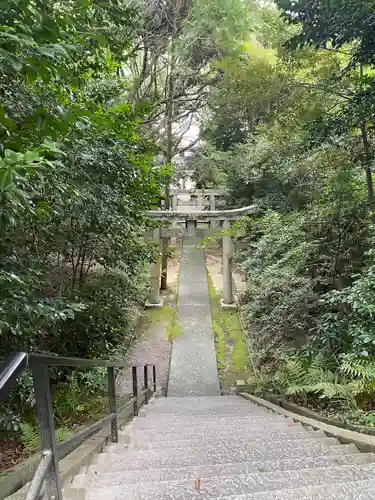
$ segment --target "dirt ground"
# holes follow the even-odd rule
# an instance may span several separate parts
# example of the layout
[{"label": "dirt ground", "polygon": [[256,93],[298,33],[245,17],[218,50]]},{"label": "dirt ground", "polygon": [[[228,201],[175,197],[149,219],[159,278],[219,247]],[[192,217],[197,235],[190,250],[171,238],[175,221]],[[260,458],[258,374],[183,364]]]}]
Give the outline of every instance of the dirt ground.
[{"label": "dirt ground", "polygon": [[[206,265],[208,270],[210,274],[215,288],[218,293],[222,293],[223,289],[222,259],[222,258],[220,249],[207,248],[205,251],[206,257]],[[244,292],[246,285],[242,275],[240,274],[238,270],[234,269],[232,271],[233,280],[235,284],[235,287],[238,293]]]},{"label": "dirt ground", "polygon": [[[126,362],[131,366],[135,365],[139,367],[138,372],[138,388],[143,387],[143,374],[142,365],[150,364],[156,366],[157,386],[165,388],[167,386],[172,344],[168,335],[170,327],[174,317],[174,311],[176,307],[180,261],[180,248],[177,246],[175,254],[168,262],[168,272],[167,276],[168,284],[168,290],[162,294],[164,298],[164,306],[159,309],[150,309],[143,312],[137,326],[137,338],[129,350],[126,356]],[[132,377],[131,368],[120,373],[117,379],[118,392],[121,397],[132,393]],[[152,377],[150,368],[149,375],[149,380]]]}]

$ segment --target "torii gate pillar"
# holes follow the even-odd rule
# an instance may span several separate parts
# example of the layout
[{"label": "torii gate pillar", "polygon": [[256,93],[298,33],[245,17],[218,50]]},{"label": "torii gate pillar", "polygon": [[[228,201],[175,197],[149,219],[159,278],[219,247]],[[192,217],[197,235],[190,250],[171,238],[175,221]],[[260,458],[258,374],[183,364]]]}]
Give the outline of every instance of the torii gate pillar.
[{"label": "torii gate pillar", "polygon": [[[236,309],[236,304],[233,294],[232,267],[232,253],[233,249],[231,231],[231,221],[236,220],[247,215],[256,213],[259,208],[255,205],[238,209],[218,211],[199,211],[186,213],[182,213],[170,211],[148,211],[145,216],[155,220],[172,222],[172,226],[174,221],[178,218],[180,219],[184,217],[187,223],[187,234],[191,236],[196,236],[196,227],[197,221],[213,221],[216,223],[222,220],[223,226],[223,234],[222,239],[223,245],[223,252],[222,256],[223,262],[223,297],[221,304],[223,310],[230,309]],[[152,277],[152,285],[149,306],[156,307],[161,307],[162,304],[159,291],[160,283],[160,259],[155,264]],[[158,232],[153,234],[160,240],[160,228]],[[171,229],[175,233],[176,229]]]}]

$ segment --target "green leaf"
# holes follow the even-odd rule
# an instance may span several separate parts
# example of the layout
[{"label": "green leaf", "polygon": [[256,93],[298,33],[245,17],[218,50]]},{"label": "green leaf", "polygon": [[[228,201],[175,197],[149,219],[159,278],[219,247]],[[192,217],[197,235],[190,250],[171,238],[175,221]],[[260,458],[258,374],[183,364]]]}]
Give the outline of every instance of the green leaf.
[{"label": "green leaf", "polygon": [[2,191],[4,190],[12,183],[14,174],[13,168],[10,166],[7,168],[4,167],[0,169],[0,187]]},{"label": "green leaf", "polygon": [[45,56],[53,58],[55,57],[55,51],[53,47],[47,46],[39,46],[37,50],[40,53]]},{"label": "green leaf", "polygon": [[9,162],[14,163],[18,163],[19,159],[18,154],[12,150],[5,149],[4,155],[7,161],[7,163]]},{"label": "green leaf", "polygon": [[24,155],[24,161],[27,163],[37,162],[41,160],[39,153],[36,151],[27,151]]}]

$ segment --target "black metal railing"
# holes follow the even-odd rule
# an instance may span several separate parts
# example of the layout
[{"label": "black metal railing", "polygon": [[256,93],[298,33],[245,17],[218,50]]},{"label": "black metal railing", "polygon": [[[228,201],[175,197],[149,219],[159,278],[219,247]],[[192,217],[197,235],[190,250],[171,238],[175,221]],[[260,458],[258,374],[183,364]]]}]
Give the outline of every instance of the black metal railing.
[{"label": "black metal railing", "polygon": [[[117,409],[116,396],[115,369],[125,369],[128,365],[105,360],[95,360],[22,353],[13,354],[10,358],[0,365],[0,401],[5,401],[11,386],[22,371],[27,368],[31,370],[35,394],[37,419],[41,437],[42,455],[25,500],[37,500],[45,482],[48,499],[62,500],[62,494],[58,461],[70,453],[86,440],[110,424],[111,428],[110,436],[112,442],[118,442],[118,418],[127,408],[132,408],[132,415],[137,415],[140,404],[139,400],[144,398],[143,402],[147,404],[150,396],[156,389],[156,365],[144,365],[144,388],[138,392],[138,375],[136,366],[132,366],[133,390],[133,397]],[[107,367],[108,383],[108,414],[104,417],[69,439],[59,444],[56,441],[50,385],[49,367]],[[152,367],[152,383],[150,388],[148,377],[149,367]]]}]

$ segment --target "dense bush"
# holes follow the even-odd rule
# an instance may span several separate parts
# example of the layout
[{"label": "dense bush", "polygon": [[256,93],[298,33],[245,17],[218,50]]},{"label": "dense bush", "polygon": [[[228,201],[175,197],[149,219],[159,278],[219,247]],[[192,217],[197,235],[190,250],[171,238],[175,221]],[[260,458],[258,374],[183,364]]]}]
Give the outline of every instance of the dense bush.
[{"label": "dense bush", "polygon": [[[136,308],[144,301],[148,280],[147,271],[154,249],[144,243],[144,235],[147,225],[142,213],[159,202],[163,175],[161,169],[153,167],[153,157],[158,148],[146,138],[139,124],[148,111],[149,104],[129,104],[126,95],[133,82],[122,75],[121,67],[128,59],[127,51],[133,43],[139,18],[131,5],[73,1],[68,6],[49,1],[30,4],[14,0],[0,7],[1,28],[0,185],[0,361],[14,351],[41,352],[58,355],[102,358],[110,356],[122,345],[128,345]],[[61,426],[72,409],[89,402],[83,399],[93,387],[92,374],[79,379],[79,385],[72,383],[70,370],[55,370],[50,373]],[[12,391],[8,405],[1,408],[0,429],[19,429],[23,420],[34,426],[34,400],[30,374],[24,374]],[[70,398],[75,400],[65,412],[60,407]],[[97,386],[95,399],[100,400],[100,390]]]},{"label": "dense bush", "polygon": [[[225,184],[228,204],[234,207],[258,204],[257,219],[246,221],[242,227],[242,243],[236,259],[246,278],[246,290],[241,300],[251,347],[255,348],[254,359],[259,361],[256,372],[263,390],[281,393],[305,403],[320,407],[332,405],[348,414],[357,406],[362,410],[372,409],[375,398],[375,372],[370,368],[375,354],[373,318],[375,310],[373,244],[375,216],[373,181],[374,150],[374,104],[373,47],[363,42],[370,33],[354,29],[369,12],[358,7],[356,19],[348,15],[350,1],[335,18],[333,6],[326,7],[336,20],[327,31],[326,17],[320,15],[323,2],[280,2],[281,12],[256,3],[252,6],[254,14],[254,31],[252,39],[245,44],[242,56],[238,61],[230,57],[221,63],[222,76],[218,85],[209,96],[210,115],[204,124],[204,139],[194,175],[204,183],[219,182]],[[337,32],[345,34],[337,40]]]}]

